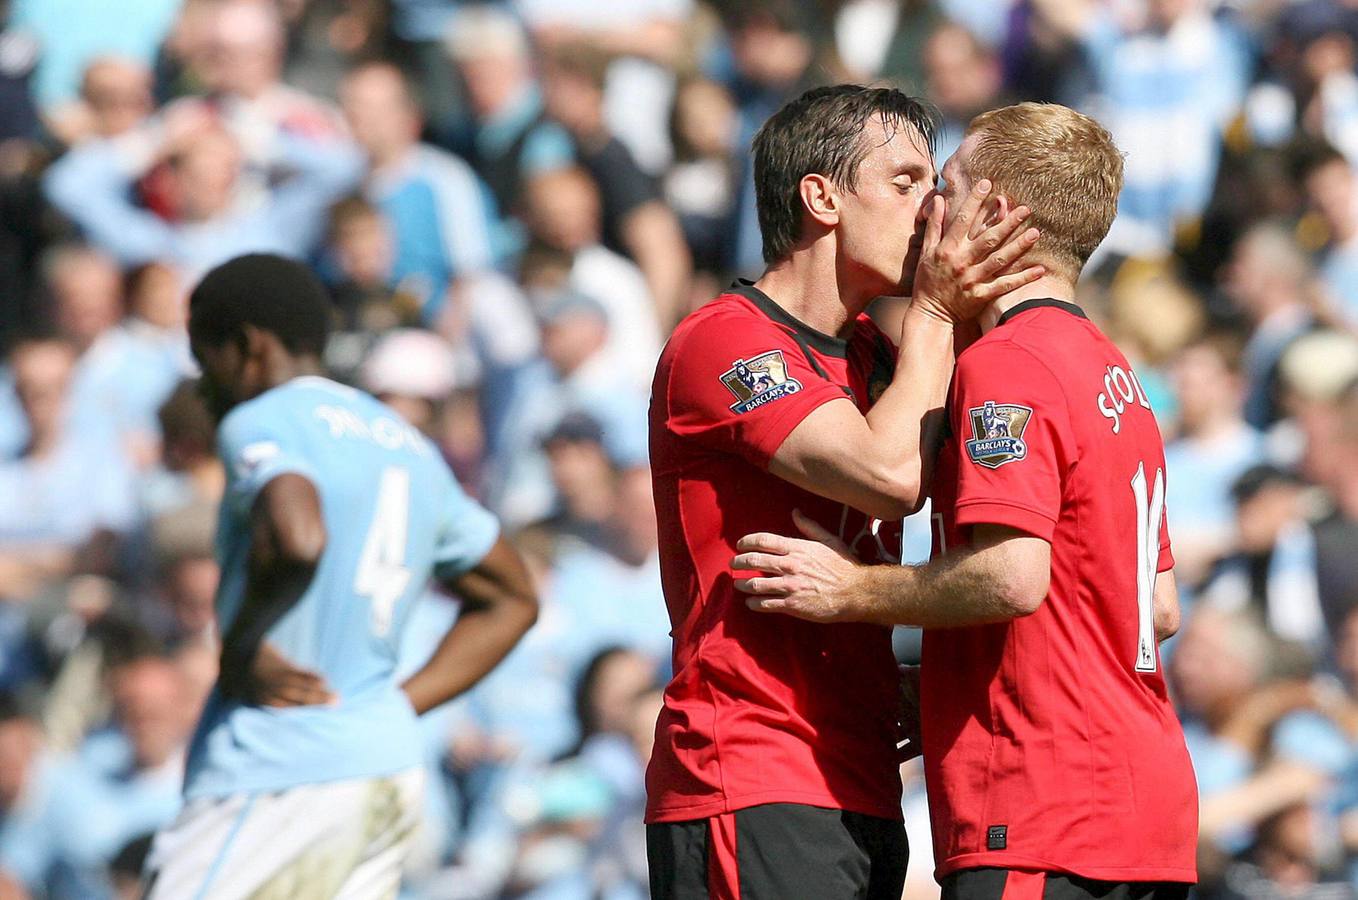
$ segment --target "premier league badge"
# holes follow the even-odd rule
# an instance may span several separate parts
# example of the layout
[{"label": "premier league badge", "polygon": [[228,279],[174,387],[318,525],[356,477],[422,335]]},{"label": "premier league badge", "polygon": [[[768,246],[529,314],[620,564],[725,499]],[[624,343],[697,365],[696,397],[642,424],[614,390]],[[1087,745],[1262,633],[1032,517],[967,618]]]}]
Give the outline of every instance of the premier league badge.
[{"label": "premier league badge", "polygon": [[729,408],[740,415],[771,402],[799,391],[803,387],[799,381],[789,376],[786,363],[781,350],[771,350],[746,360],[736,360],[730,369],[721,376],[721,381],[738,401]]},{"label": "premier league badge", "polygon": [[969,409],[968,413],[973,433],[973,439],[966,441],[966,449],[971,460],[978,465],[993,469],[1010,462],[1025,459],[1028,450],[1022,436],[1034,411],[1028,407],[1012,404],[999,404],[988,400],[982,407]]}]

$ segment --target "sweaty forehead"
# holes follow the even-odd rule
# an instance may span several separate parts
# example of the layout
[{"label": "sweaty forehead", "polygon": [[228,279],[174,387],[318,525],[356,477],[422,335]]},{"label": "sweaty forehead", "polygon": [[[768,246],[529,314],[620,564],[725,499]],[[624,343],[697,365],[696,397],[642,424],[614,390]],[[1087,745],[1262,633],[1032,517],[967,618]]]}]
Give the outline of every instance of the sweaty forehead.
[{"label": "sweaty forehead", "polygon": [[935,163],[924,138],[913,126],[907,125],[898,126],[883,122],[879,117],[873,117],[864,126],[863,140],[869,149],[863,161],[866,165],[874,163],[894,173],[900,171],[921,170],[929,174],[933,174]]}]

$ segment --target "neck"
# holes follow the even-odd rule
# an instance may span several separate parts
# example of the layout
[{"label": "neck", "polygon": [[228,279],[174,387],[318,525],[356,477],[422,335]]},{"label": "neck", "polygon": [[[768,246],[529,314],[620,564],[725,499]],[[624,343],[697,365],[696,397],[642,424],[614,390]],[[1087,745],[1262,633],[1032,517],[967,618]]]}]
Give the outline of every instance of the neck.
[{"label": "neck", "polygon": [[979,320],[983,334],[996,326],[1001,316],[1010,309],[1026,301],[1036,299],[1054,299],[1073,303],[1075,296],[1075,285],[1070,279],[1048,274],[1029,284],[1015,290],[994,301],[981,313]]},{"label": "neck", "polygon": [[301,376],[324,376],[326,373],[318,358],[311,356],[284,356],[275,361],[265,380],[265,385],[261,393],[279,386]]},{"label": "neck", "polygon": [[794,252],[789,258],[771,266],[755,285],[788,313],[811,328],[826,334],[844,337],[859,314],[863,312],[876,294],[868,295],[847,288],[839,280],[832,249],[817,245]]}]

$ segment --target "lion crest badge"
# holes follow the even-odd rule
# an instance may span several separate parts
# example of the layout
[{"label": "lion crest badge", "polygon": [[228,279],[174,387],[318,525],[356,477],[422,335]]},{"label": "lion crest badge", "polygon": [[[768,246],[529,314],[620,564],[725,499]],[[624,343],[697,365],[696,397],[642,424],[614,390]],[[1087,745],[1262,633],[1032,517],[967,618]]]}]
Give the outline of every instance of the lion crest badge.
[{"label": "lion crest badge", "polygon": [[802,385],[797,379],[790,377],[782,350],[771,350],[750,358],[736,360],[728,371],[720,376],[721,381],[737,400],[729,408],[740,415],[802,390]]},{"label": "lion crest badge", "polygon": [[966,442],[966,450],[972,462],[987,468],[996,469],[1004,464],[1025,459],[1028,451],[1023,435],[1031,419],[1033,411],[1030,407],[1014,404],[1004,404],[988,401],[982,406],[968,410],[973,438]]}]

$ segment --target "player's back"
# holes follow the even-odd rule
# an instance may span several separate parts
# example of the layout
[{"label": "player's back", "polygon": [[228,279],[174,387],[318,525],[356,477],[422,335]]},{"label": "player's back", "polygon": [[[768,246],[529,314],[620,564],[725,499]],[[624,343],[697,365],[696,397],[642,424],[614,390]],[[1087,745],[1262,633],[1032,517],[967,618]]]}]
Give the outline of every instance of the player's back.
[{"label": "player's back", "polygon": [[294,664],[322,675],[340,700],[336,706],[278,710],[242,706],[213,693],[196,736],[189,763],[187,793],[215,795],[284,788],[303,783],[388,774],[420,763],[415,715],[393,678],[400,635],[411,607],[437,565],[460,555],[479,559],[496,537],[493,519],[465,498],[433,446],[394,412],[371,396],[321,378],[305,377],[292,380],[236,408],[222,423],[218,444],[228,468],[228,485],[219,520],[218,551],[223,573],[216,603],[220,630],[227,634],[244,598],[250,543],[250,507],[263,485],[285,471],[307,477],[319,494],[327,541],[312,581],[302,598],[269,630],[266,639]]},{"label": "player's back", "polygon": [[1051,590],[1035,614],[1000,624],[926,633],[925,750],[934,784],[950,786],[932,798],[944,824],[936,838],[941,870],[987,865],[1065,870],[1104,880],[1192,880],[1197,802],[1192,771],[1160,668],[1154,630],[1153,589],[1157,572],[1173,567],[1164,516],[1164,446],[1149,402],[1123,354],[1074,305],[1039,300],[1021,306],[960,357],[950,409],[953,430],[939,464],[935,509],[942,512],[944,549],[967,543],[971,526],[1003,524],[1047,539],[1051,546]]}]

